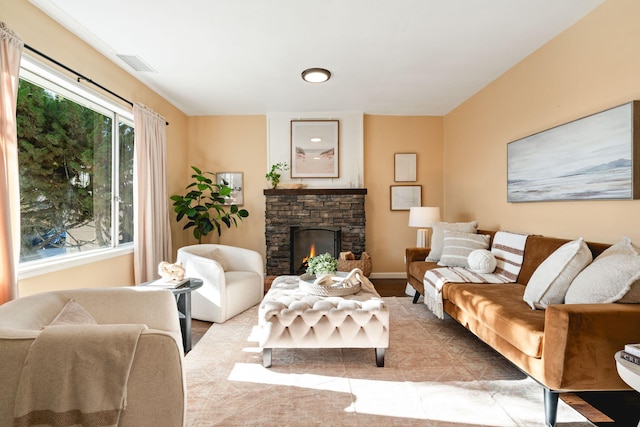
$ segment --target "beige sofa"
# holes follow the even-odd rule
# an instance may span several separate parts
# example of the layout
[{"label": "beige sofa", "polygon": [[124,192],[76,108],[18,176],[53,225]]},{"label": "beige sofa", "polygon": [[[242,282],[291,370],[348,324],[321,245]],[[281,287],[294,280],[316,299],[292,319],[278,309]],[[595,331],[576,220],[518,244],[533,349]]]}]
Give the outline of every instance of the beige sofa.
[{"label": "beige sofa", "polygon": [[17,392],[24,364],[30,348],[45,326],[49,325],[65,305],[72,298],[85,309],[98,324],[145,324],[148,328],[139,335],[127,384],[126,409],[121,412],[119,426],[138,426],[147,425],[176,427],[183,425],[186,405],[186,386],[183,367],[183,350],[175,298],[171,292],[163,289],[119,288],[102,289],[81,289],[43,293],[14,300],[0,306],[0,407],[0,426],[13,425],[14,409]]},{"label": "beige sofa", "polygon": [[[605,303],[601,304],[551,304],[544,310],[532,310],[523,299],[526,286],[538,266],[557,249],[570,240],[531,235],[526,240],[522,267],[515,283],[499,285],[470,283],[445,283],[442,289],[443,306],[444,312],[468,329],[544,387],[546,425],[555,425],[559,392],[580,391],[624,390],[629,388],[617,374],[614,354],[628,343],[638,342],[640,338],[640,304]],[[407,281],[420,295],[425,293],[423,280],[426,270],[439,267],[437,263],[424,261],[430,248],[406,248]],[[605,250],[610,245],[586,242],[594,258]],[[482,234],[489,234],[493,239],[494,231],[477,231]]]}]

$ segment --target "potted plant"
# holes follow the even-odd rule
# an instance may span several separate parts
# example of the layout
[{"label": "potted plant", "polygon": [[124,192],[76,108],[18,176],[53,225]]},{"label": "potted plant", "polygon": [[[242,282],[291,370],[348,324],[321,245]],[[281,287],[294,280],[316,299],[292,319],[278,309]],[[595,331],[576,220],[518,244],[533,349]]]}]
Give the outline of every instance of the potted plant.
[{"label": "potted plant", "polygon": [[249,216],[247,209],[239,209],[237,205],[233,204],[226,206],[224,201],[231,196],[232,189],[227,182],[217,183],[205,175],[211,175],[215,178],[215,172],[203,172],[195,166],[190,167],[196,172],[190,177],[195,180],[186,186],[187,193],[183,195],[173,195],[169,198],[173,201],[174,210],[176,214],[176,220],[180,221],[185,216],[189,220],[182,229],[194,228],[193,234],[200,244],[203,237],[216,228],[219,237],[223,224],[229,229],[232,224],[237,227],[238,221]]},{"label": "potted plant", "polygon": [[288,164],[285,162],[280,162],[271,166],[271,171],[264,176],[270,182],[273,189],[276,188],[280,181],[281,175],[279,172],[288,170]]},{"label": "potted plant", "polygon": [[338,261],[328,252],[323,254],[312,257],[307,261],[307,266],[306,273],[310,275],[314,275],[318,278],[328,274],[333,274],[337,271],[338,267]]}]

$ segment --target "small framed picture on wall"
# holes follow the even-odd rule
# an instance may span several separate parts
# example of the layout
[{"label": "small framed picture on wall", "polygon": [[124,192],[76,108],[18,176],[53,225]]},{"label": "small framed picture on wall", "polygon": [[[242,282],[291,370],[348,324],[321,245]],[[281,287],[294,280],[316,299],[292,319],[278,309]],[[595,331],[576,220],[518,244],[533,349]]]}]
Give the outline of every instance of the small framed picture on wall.
[{"label": "small framed picture on wall", "polygon": [[390,206],[391,210],[408,210],[412,207],[421,206],[421,193],[422,185],[392,185],[390,188]]},{"label": "small framed picture on wall", "polygon": [[225,205],[230,205],[234,204],[240,206],[244,205],[243,190],[243,172],[222,172],[216,174],[216,183],[226,185],[232,188],[232,192],[229,198],[225,200]]},{"label": "small framed picture on wall", "polygon": [[417,179],[416,167],[417,163],[417,153],[396,153],[394,156],[394,182],[415,182]]}]

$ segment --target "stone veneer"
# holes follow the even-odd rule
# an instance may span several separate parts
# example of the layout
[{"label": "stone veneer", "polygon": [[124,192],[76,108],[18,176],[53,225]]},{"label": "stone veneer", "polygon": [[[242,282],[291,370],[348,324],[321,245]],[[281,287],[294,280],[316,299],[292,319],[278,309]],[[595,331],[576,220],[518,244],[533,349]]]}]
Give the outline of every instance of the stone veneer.
[{"label": "stone veneer", "polygon": [[268,189],[263,191],[266,198],[265,226],[266,248],[266,275],[285,275],[290,274],[290,228],[296,226],[306,227],[311,226],[341,227],[341,251],[352,251],[358,258],[365,249],[365,217],[364,200],[367,190],[359,188],[357,189]]}]

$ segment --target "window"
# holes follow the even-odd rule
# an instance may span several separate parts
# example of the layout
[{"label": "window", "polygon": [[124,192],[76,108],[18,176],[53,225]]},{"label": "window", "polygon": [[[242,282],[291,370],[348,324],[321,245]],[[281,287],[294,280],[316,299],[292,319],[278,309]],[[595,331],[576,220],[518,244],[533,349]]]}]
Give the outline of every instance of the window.
[{"label": "window", "polygon": [[90,91],[84,87],[55,73],[27,57],[23,59],[17,104],[18,161],[20,174],[21,248],[20,256],[21,270],[29,265],[40,266],[44,263],[58,263],[94,253],[101,253],[133,242],[133,174],[134,134],[132,113]]}]

